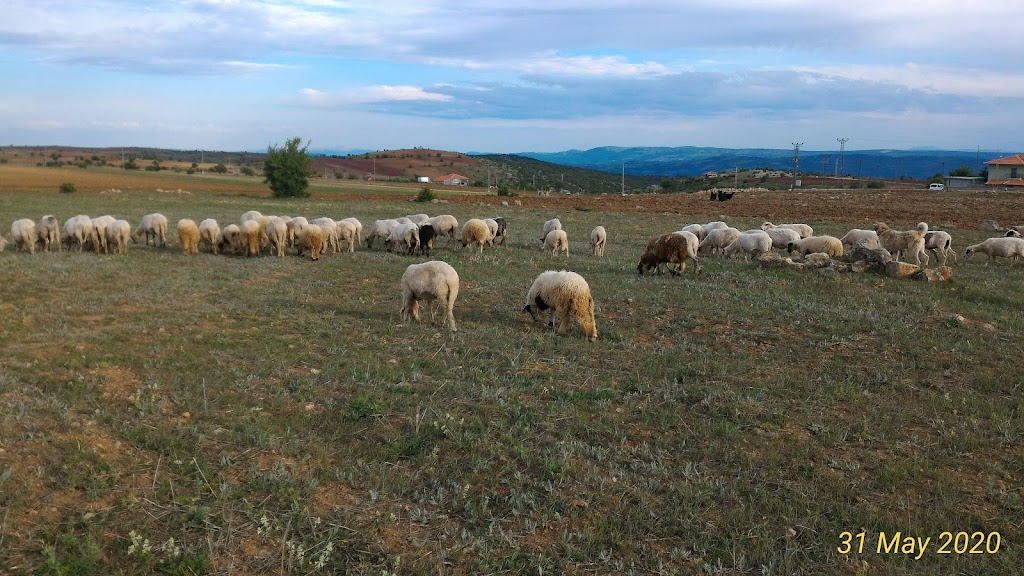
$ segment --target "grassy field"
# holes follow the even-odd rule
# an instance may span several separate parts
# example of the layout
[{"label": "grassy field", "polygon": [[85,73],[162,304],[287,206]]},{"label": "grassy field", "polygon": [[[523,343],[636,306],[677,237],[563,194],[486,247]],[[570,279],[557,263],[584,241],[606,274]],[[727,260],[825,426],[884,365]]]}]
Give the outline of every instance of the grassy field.
[{"label": "grassy field", "polygon": [[[433,256],[453,264],[461,276],[455,341],[437,324],[400,325],[398,281],[407,264],[424,260],[365,250],[321,259],[213,256],[133,245],[124,258],[86,253],[0,254],[0,573],[71,574],[941,574],[1008,574],[1020,572],[1024,446],[1021,347],[1024,267],[963,262],[962,248],[986,233],[951,229],[962,258],[953,281],[939,286],[867,275],[827,276],[712,259],[679,278],[636,276],[635,264],[648,237],[692,222],[679,215],[347,200],[345,195],[296,202],[198,189],[190,195],[151,192],[59,195],[47,183],[44,192],[0,192],[0,230],[22,217],[114,214],[135,224],[146,213],[160,211],[173,223],[183,217],[234,222],[242,212],[359,218],[363,222],[421,211],[465,218],[503,215],[509,220],[512,244],[477,255],[442,243]],[[561,338],[520,312],[527,288],[541,270],[571,268],[586,277],[597,301],[598,342],[590,343],[577,332]],[[571,258],[544,256],[535,243],[544,219],[559,216],[570,236]],[[992,553],[971,554],[980,537],[940,555],[944,532],[983,533]],[[932,539],[919,559],[903,547],[877,552],[896,534]],[[608,257],[590,258],[586,238],[597,223],[609,230]],[[858,222],[810,222],[819,233],[841,234]],[[760,219],[729,220],[744,229]]]}]

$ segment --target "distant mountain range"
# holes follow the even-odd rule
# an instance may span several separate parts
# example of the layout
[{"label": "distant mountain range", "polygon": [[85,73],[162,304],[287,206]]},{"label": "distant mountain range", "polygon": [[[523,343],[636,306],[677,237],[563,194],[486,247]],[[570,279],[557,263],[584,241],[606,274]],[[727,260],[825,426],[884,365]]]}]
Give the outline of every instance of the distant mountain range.
[{"label": "distant mountain range", "polygon": [[[736,169],[763,168],[790,171],[793,167],[794,150],[790,149],[736,149],[686,146],[688,147],[602,147],[585,150],[572,150],[550,153],[522,152],[517,155],[553,163],[619,174],[624,170],[627,175],[644,176],[699,176],[709,171],[726,172]],[[883,178],[892,179],[902,177],[926,179],[940,173],[944,175],[962,166],[967,166],[976,174],[985,168],[985,162],[1014,152],[932,150],[928,149],[896,150],[847,150],[843,156],[840,174],[866,178]],[[840,151],[819,151],[799,150],[799,173],[835,175]]]}]

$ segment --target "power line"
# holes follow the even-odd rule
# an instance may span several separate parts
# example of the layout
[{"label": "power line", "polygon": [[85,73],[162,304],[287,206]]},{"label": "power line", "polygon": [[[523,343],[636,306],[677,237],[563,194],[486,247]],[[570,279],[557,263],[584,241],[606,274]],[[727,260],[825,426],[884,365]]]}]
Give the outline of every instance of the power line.
[{"label": "power line", "polygon": [[843,172],[844,168],[844,164],[845,144],[850,138],[837,138],[837,140],[840,144],[840,153],[836,168],[836,178]]}]

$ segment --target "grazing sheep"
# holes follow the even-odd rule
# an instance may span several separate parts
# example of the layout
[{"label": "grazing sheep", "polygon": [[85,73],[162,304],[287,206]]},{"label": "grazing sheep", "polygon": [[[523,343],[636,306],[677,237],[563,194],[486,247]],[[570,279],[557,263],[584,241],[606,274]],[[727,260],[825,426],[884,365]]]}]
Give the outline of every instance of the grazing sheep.
[{"label": "grazing sheep", "polygon": [[38,240],[42,245],[42,251],[49,252],[51,247],[55,247],[58,251],[62,250],[60,239],[60,224],[54,215],[44,215],[37,224],[36,229]]},{"label": "grazing sheep", "polygon": [[550,324],[555,327],[559,336],[568,333],[570,318],[592,342],[598,338],[595,317],[595,303],[588,284],[582,276],[573,272],[562,271],[545,271],[536,278],[528,292],[523,310],[529,313],[535,322],[542,317],[545,311],[550,310],[551,318]]},{"label": "grazing sheep", "polygon": [[698,251],[701,254],[713,254],[720,253],[739,236],[740,232],[737,228],[725,227],[723,228],[715,228],[708,230],[704,238],[699,244]]},{"label": "grazing sheep", "polygon": [[117,219],[106,227],[107,245],[110,252],[114,254],[123,255],[127,255],[132,229],[130,223],[122,219]]},{"label": "grazing sheep", "polygon": [[448,241],[446,245],[459,238],[459,224],[456,218],[451,215],[440,215],[429,218],[425,223],[432,225],[435,231],[435,238],[447,237]]},{"label": "grazing sheep", "polygon": [[602,226],[596,226],[592,231],[590,238],[592,247],[592,252],[593,256],[603,257],[605,254],[605,250],[607,238],[606,229]]},{"label": "grazing sheep", "polygon": [[495,239],[500,238],[499,244],[503,246],[507,238],[507,224],[506,220],[502,217],[494,217],[487,220],[493,220],[498,226],[497,231],[495,235]]},{"label": "grazing sheep", "polygon": [[349,217],[342,220],[342,222],[348,222],[354,226],[355,230],[355,243],[361,246],[362,242],[362,233],[363,227],[360,221],[353,217]]},{"label": "grazing sheep", "polygon": [[369,250],[377,239],[384,241],[386,246],[386,240],[399,224],[397,220],[389,219],[384,220],[376,220],[371,227],[369,232],[365,238],[366,246]]},{"label": "grazing sheep", "polygon": [[904,231],[893,230],[883,222],[879,222],[874,227],[881,245],[892,254],[894,259],[898,261],[901,253],[907,252],[915,265],[923,268],[927,266],[929,258],[925,250],[924,236],[928,231],[928,224],[920,221],[914,230]]},{"label": "grazing sheep", "polygon": [[246,212],[242,214],[240,218],[239,225],[247,221],[252,220],[259,220],[263,216],[260,212],[255,210],[251,210]]},{"label": "grazing sheep", "polygon": [[430,251],[433,247],[433,240],[436,234],[432,225],[424,223],[419,225],[419,245],[421,254],[423,254],[429,257]]},{"label": "grazing sheep", "polygon": [[325,240],[324,253],[328,250],[335,254],[339,251],[338,238],[338,234],[336,222],[332,219],[327,217],[320,217],[310,222],[320,227],[324,234]]},{"label": "grazing sheep", "polygon": [[340,249],[344,243],[346,252],[353,253],[355,244],[358,240],[358,228],[352,223],[351,219],[336,221],[337,233],[337,239]]},{"label": "grazing sheep", "polygon": [[799,223],[781,224],[776,225],[768,221],[764,221],[761,226],[761,229],[766,231],[771,228],[780,228],[791,229],[799,233],[801,238],[805,238],[813,236],[814,232],[812,227],[806,224]]},{"label": "grazing sheep", "polygon": [[404,217],[413,223],[420,224],[424,223],[431,218],[426,214],[420,213],[416,214],[408,215]]},{"label": "grazing sheep", "polygon": [[703,240],[707,232],[702,224],[691,224],[684,227],[676,232],[689,232],[695,235],[699,240]]},{"label": "grazing sheep", "polygon": [[[419,321],[419,301],[442,304],[446,309],[446,317],[453,335],[458,332],[453,313],[453,308],[459,291],[460,279],[454,268],[443,261],[430,261],[408,266],[401,279],[402,301],[400,312],[403,323],[407,323],[413,319]],[[434,305],[430,309],[432,322],[434,318]]]},{"label": "grazing sheep", "polygon": [[417,246],[419,245],[419,226],[411,222],[399,224],[386,239],[386,243],[388,251],[396,253],[404,252],[408,255],[413,255]]},{"label": "grazing sheep", "polygon": [[257,219],[243,221],[239,227],[239,233],[237,237],[238,246],[244,253],[247,257],[258,256],[262,253],[262,236],[264,233]]},{"label": "grazing sheep", "polygon": [[106,228],[117,219],[109,215],[105,215],[91,219],[91,224],[94,230],[94,240],[95,238],[94,248],[96,253],[108,253]]},{"label": "grazing sheep", "polygon": [[180,219],[176,225],[177,233],[181,244],[183,253],[187,255],[193,255],[198,254],[198,246],[200,238],[200,233],[198,227],[194,221],[190,219]]},{"label": "grazing sheep", "polygon": [[840,240],[844,247],[852,248],[855,245],[859,244],[864,247],[870,249],[875,249],[882,248],[877,234],[874,230],[854,229],[850,229]]},{"label": "grazing sheep", "polygon": [[951,246],[952,240],[951,236],[948,232],[942,231],[930,231],[925,234],[925,249],[930,250],[935,258],[938,260],[940,253],[942,257],[940,266],[944,266],[951,255],[955,264],[958,261],[955,251]]},{"label": "grazing sheep", "polygon": [[92,226],[92,219],[86,215],[77,215],[65,221],[62,235],[61,242],[65,249],[70,251],[72,247],[76,247],[79,252],[83,251],[87,243],[91,243],[95,244],[95,232]]},{"label": "grazing sheep", "polygon": [[544,245],[542,249],[546,252],[551,250],[552,257],[564,251],[565,255],[569,257],[569,245],[567,235],[565,231],[560,229],[549,231],[544,240]]},{"label": "grazing sheep", "polygon": [[801,256],[811,253],[825,253],[831,258],[836,258],[842,255],[844,251],[842,243],[839,239],[832,236],[823,235],[821,236],[813,236],[793,241],[787,247],[787,251],[790,253],[796,252]]},{"label": "grazing sheep", "polygon": [[786,228],[780,228],[776,227],[761,231],[768,234],[772,241],[772,249],[786,250],[790,242],[801,239],[800,234],[794,230]]},{"label": "grazing sheep", "polygon": [[549,220],[544,223],[543,228],[543,233],[540,239],[541,242],[545,242],[545,240],[550,232],[554,230],[562,230],[562,225],[559,219],[555,218]]},{"label": "grazing sheep", "polygon": [[298,233],[308,222],[306,218],[300,216],[298,217],[294,217],[286,223],[287,231],[287,239],[288,245],[293,247],[296,246]]},{"label": "grazing sheep", "polygon": [[682,273],[687,268],[686,260],[692,260],[697,270],[701,268],[692,239],[696,236],[686,231],[685,233],[668,233],[651,239],[648,243],[637,266],[638,274],[642,276],[645,272],[655,269],[660,275],[663,264],[674,263],[678,266],[674,269],[670,270],[670,274],[674,276]]},{"label": "grazing sheep", "polygon": [[479,244],[479,252],[482,253],[483,247],[487,242],[490,235],[489,229],[482,219],[471,219],[463,223],[461,241],[463,247]]},{"label": "grazing sheep", "polygon": [[224,228],[221,234],[221,239],[218,246],[220,252],[224,253],[226,248],[230,247],[233,254],[238,254],[240,250],[240,242],[241,236],[240,227],[236,224],[230,224]]},{"label": "grazing sheep", "polygon": [[986,266],[997,257],[1011,258],[1011,267],[1019,258],[1024,257],[1024,238],[1012,237],[1003,237],[989,238],[980,243],[966,247],[965,259],[969,259],[972,254],[979,252],[986,254],[990,257],[985,262]]},{"label": "grazing sheep", "polygon": [[714,230],[719,229],[731,228],[728,224],[722,221],[714,221],[706,223],[702,227],[705,235],[710,232]]},{"label": "grazing sheep", "polygon": [[318,225],[313,224],[309,224],[302,229],[299,233],[297,250],[300,257],[306,249],[310,250],[312,260],[316,261],[320,258],[326,239],[324,232]]},{"label": "grazing sheep", "polygon": [[168,230],[168,221],[166,217],[159,213],[152,213],[143,217],[139,225],[132,234],[132,241],[136,243],[143,234],[145,235],[146,246],[150,244],[152,238],[154,246],[167,247],[166,238]]},{"label": "grazing sheep", "polygon": [[198,226],[199,234],[199,247],[204,248],[212,254],[217,255],[219,252],[219,248],[221,241],[221,231],[219,225],[215,219],[208,218],[201,221]]},{"label": "grazing sheep", "polygon": [[495,239],[496,239],[499,232],[499,227],[498,223],[495,219],[491,218],[487,218],[483,220],[488,229],[488,238],[487,243],[489,247],[493,247]]},{"label": "grazing sheep", "polygon": [[37,237],[35,222],[27,218],[14,221],[11,225],[11,232],[16,248],[17,252],[27,252],[34,254]]},{"label": "grazing sheep", "polygon": [[268,237],[271,253],[280,258],[284,256],[288,239],[287,228],[287,221],[278,217],[276,217],[267,222],[266,229],[266,233]]},{"label": "grazing sheep", "polygon": [[693,254],[696,255],[699,248],[700,241],[695,233],[685,230],[681,230],[673,233],[674,234],[679,235],[687,239],[690,246]]},{"label": "grazing sheep", "polygon": [[750,256],[756,257],[763,253],[770,252],[773,246],[773,240],[767,232],[759,230],[751,230],[740,234],[737,238],[724,249],[724,254],[728,259],[738,252],[743,254],[745,260],[749,260]]}]

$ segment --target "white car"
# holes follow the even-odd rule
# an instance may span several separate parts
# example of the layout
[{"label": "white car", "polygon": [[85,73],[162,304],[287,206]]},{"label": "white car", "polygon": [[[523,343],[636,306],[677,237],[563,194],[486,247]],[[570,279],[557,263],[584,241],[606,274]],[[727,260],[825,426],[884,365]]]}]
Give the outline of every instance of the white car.
[{"label": "white car", "polygon": [[941,191],[945,190],[945,188],[944,184],[940,183],[933,183],[929,185],[929,191]]}]

